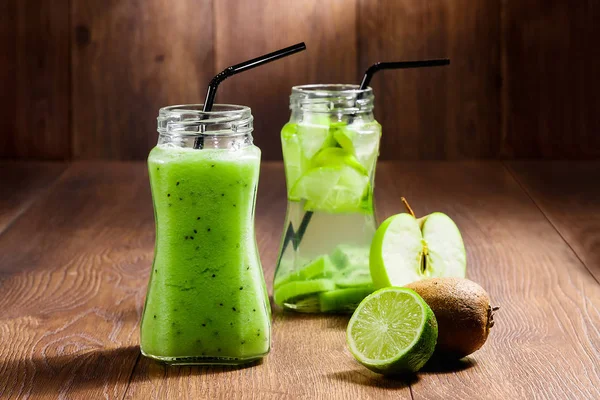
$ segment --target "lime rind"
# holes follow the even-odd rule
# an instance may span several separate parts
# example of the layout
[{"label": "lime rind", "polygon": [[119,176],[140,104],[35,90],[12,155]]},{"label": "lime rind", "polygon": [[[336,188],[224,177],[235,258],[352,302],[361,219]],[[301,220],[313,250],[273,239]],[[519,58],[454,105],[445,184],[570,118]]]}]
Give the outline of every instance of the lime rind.
[{"label": "lime rind", "polygon": [[426,363],[433,353],[437,340],[437,323],[431,309],[417,293],[409,289],[396,287],[389,287],[377,291],[366,297],[359,305],[350,320],[347,330],[347,342],[352,355],[363,365],[376,372],[388,375],[416,372]]}]

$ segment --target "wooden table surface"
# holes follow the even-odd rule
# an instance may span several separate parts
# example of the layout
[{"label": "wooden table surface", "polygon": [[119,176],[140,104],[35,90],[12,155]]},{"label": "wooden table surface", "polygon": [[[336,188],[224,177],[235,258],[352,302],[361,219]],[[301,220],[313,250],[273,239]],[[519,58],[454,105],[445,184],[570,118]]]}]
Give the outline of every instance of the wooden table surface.
[{"label": "wooden table surface", "polygon": [[[345,347],[346,316],[315,316],[284,313],[274,306],[272,351],[261,364],[241,369],[186,367],[168,367],[139,356],[138,330],[153,253],[154,223],[146,166],[142,163],[21,163],[0,161],[0,384],[0,398],[225,398],[280,398],[509,399],[600,399],[600,162],[411,162],[383,163],[378,166],[376,195],[378,220],[401,211],[400,195],[408,198],[418,215],[440,210],[449,214],[461,228],[468,252],[468,276],[487,289],[495,305],[501,306],[488,342],[482,349],[455,365],[430,366],[409,379],[385,379],[358,365]],[[282,229],[286,203],[283,169],[280,163],[263,163],[257,206],[257,237],[269,292]]]}]

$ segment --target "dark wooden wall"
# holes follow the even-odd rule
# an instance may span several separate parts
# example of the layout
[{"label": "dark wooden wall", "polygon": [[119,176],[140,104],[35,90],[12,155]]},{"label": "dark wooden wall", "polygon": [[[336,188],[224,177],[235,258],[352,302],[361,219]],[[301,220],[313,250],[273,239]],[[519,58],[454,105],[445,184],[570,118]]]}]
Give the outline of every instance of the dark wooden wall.
[{"label": "dark wooden wall", "polygon": [[371,82],[376,92],[376,116],[384,127],[382,159],[535,158],[600,158],[600,23],[600,0],[277,0],[1,0],[0,5],[0,157],[54,159],[144,159],[156,140],[156,113],[161,106],[203,101],[208,80],[226,66],[303,40],[307,43],[308,51],[232,78],[221,85],[216,101],[250,105],[255,116],[255,138],[266,159],[280,159],[279,129],[289,117],[288,100],[291,85],[310,83],[358,82],[365,68],[374,61],[450,57],[453,64],[447,68],[382,73]]}]

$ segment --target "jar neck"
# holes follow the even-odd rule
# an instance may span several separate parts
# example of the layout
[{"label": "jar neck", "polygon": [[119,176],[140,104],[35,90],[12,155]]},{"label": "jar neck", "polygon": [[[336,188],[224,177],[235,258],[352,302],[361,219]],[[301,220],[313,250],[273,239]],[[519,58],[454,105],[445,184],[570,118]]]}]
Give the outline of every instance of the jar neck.
[{"label": "jar neck", "polygon": [[238,150],[253,145],[253,135],[249,134],[231,135],[210,135],[200,134],[192,135],[188,134],[184,135],[166,134],[159,134],[158,145],[180,148],[188,148],[197,150],[216,149]]},{"label": "jar neck", "polygon": [[320,114],[332,116],[339,116],[339,120],[344,116],[350,115],[355,116],[372,116],[374,104],[374,96],[371,88],[362,89],[357,85],[353,85],[339,84],[335,85],[323,84],[311,85],[296,86],[292,88],[292,93],[290,97],[290,107],[292,114],[300,117],[304,114]]},{"label": "jar neck", "polygon": [[191,105],[180,105],[161,108],[159,112],[157,130],[159,134],[158,144],[182,148],[207,149],[227,149],[234,150],[253,145],[253,119],[250,108],[244,106],[216,104],[210,112],[202,111],[203,104],[193,104]]}]

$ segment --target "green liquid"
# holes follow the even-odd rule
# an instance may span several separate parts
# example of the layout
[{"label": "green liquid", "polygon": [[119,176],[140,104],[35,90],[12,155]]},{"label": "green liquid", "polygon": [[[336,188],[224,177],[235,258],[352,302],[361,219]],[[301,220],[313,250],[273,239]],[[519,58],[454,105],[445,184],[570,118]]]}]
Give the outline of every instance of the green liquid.
[{"label": "green liquid", "polygon": [[270,309],[254,234],[254,205],[259,173],[260,150],[253,145],[236,151],[221,149],[208,149],[198,150],[158,146],[150,152],[148,162],[157,229],[155,255],[141,327],[141,350],[146,356],[177,363],[240,363],[263,357],[270,349]]}]

